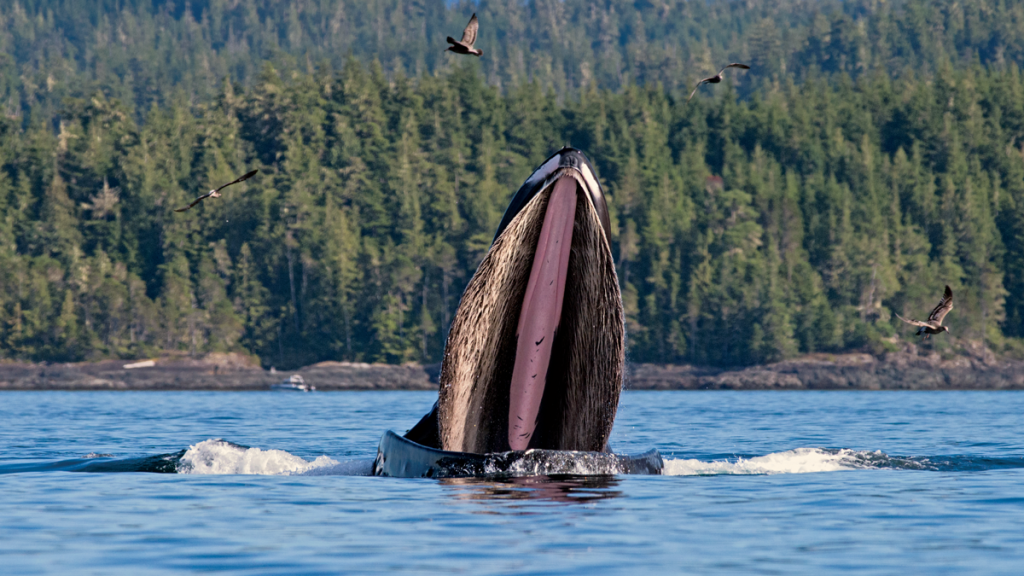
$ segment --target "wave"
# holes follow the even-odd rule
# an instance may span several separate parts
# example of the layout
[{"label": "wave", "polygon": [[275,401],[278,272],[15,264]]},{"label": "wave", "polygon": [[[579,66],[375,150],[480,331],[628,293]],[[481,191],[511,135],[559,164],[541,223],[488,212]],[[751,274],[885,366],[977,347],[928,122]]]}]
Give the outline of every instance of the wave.
[{"label": "wave", "polygon": [[[372,471],[372,460],[340,462],[327,456],[322,456],[310,461],[282,450],[253,448],[239,445],[220,439],[211,439],[190,446],[177,462],[177,472],[184,474],[314,475],[369,475]],[[848,450],[830,450],[815,448],[799,448],[793,450],[734,460],[708,461],[693,459],[666,459],[663,474],[672,476],[751,475],[822,472],[848,470],[867,467],[887,467],[884,462],[893,462],[880,452],[871,453]],[[576,475],[612,475],[617,469],[609,468],[603,460],[593,458],[593,454],[575,456],[572,463],[559,462],[558,470]],[[549,474],[551,466],[539,466],[531,461],[505,469],[487,469],[487,475],[534,476]]]},{"label": "wave", "polygon": [[253,448],[243,446],[219,439],[210,439],[191,446],[184,452],[177,464],[177,472],[183,474],[238,474],[261,475],[370,475],[372,467],[372,460],[338,461],[326,456],[319,456],[311,462],[283,450]]},{"label": "wave", "polygon": [[[349,476],[369,476],[372,472],[373,458],[340,461],[325,455],[309,460],[283,450],[252,448],[220,439],[209,439],[175,453],[119,459],[109,454],[92,453],[71,460],[14,462],[0,463],[0,474],[55,471],[103,473],[122,472],[144,472],[210,475],[234,474],[238,475]],[[806,447],[761,455],[738,456],[726,459],[665,458],[663,476],[759,475],[818,473],[873,469],[963,472],[1024,467],[1024,457],[1000,458],[965,455],[899,457],[880,452]],[[542,465],[525,458],[520,465],[485,471],[496,475],[522,477],[569,473],[581,476],[613,475],[619,471],[593,455],[584,455],[569,462],[543,460]]]},{"label": "wave", "polygon": [[[817,473],[872,469],[942,471],[978,471],[999,468],[1024,468],[1024,458],[987,458],[961,455],[924,457],[905,457],[891,456],[879,451],[861,451],[849,449],[798,448],[759,456],[752,456],[721,460],[666,458],[663,476],[759,475]],[[178,473],[201,474],[318,475],[371,475],[372,459],[340,462],[324,455],[310,461],[282,450],[251,448],[216,439],[204,441],[190,447],[179,460],[177,468]],[[560,474],[569,468],[574,475],[606,475],[614,473],[604,461],[591,455],[581,455],[572,463],[558,462]],[[551,462],[546,466],[520,464],[509,468],[486,470],[490,474],[510,476],[535,476],[548,474]]]},{"label": "wave", "polygon": [[935,471],[940,472],[975,471],[1009,468],[1024,468],[1024,458],[995,458],[960,455],[921,457],[907,457],[891,456],[879,451],[860,451],[847,449],[798,448],[762,456],[740,457],[735,460],[723,460],[705,461],[694,459],[666,459],[663,474],[677,476],[794,474],[874,469]]},{"label": "wave", "polygon": [[735,461],[704,461],[696,459],[666,459],[663,474],[673,476],[740,475],[783,474],[840,471],[855,469],[851,462],[853,451],[847,450],[831,451],[815,448],[797,448],[797,449],[749,458],[740,458]]}]

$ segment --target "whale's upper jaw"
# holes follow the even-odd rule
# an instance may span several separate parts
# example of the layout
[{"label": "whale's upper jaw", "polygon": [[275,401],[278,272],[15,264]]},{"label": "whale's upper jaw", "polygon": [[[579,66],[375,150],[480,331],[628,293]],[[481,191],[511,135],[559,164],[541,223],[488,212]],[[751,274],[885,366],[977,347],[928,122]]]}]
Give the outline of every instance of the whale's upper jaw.
[{"label": "whale's upper jaw", "polygon": [[577,178],[598,215],[607,242],[611,243],[610,217],[602,189],[589,160],[582,151],[569,147],[564,147],[551,156],[536,170],[529,176],[513,197],[497,229],[494,239],[497,240],[518,213],[538,194],[547,188],[559,176],[568,172]]}]

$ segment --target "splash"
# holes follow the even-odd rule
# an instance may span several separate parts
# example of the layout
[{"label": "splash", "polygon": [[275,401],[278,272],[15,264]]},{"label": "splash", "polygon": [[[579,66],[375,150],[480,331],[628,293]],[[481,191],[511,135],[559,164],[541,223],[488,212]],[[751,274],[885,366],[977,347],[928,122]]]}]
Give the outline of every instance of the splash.
[{"label": "splash", "polygon": [[628,466],[621,457],[606,453],[535,450],[529,450],[522,453],[497,453],[484,461],[483,476],[501,476],[524,477],[560,475],[594,476],[624,474],[629,473]]},{"label": "splash", "polygon": [[177,465],[177,473],[190,474],[240,474],[263,475],[368,475],[373,461],[360,461],[340,462],[329,457],[320,456],[311,462],[282,450],[250,448],[219,439],[210,439],[191,446],[181,457]]},{"label": "splash", "polygon": [[848,449],[799,448],[791,450],[729,461],[725,460],[707,461],[692,459],[666,459],[663,474],[668,475],[746,475],[791,474],[873,469],[933,471],[977,471],[1001,468],[1024,468],[1024,458],[1017,457],[1001,458],[991,458],[960,455],[921,457],[923,456],[892,456],[880,451],[864,451]]},{"label": "splash", "polygon": [[[205,441],[175,453],[117,459],[106,453],[91,453],[75,459],[52,461],[23,461],[0,463],[0,474],[55,471],[101,473],[146,472],[152,473],[334,476],[368,476],[372,474],[374,459],[338,461],[324,455],[310,461],[282,450],[251,448],[219,439]],[[950,472],[983,471],[999,469],[1024,469],[1024,456],[990,457],[969,455],[891,456],[883,452],[844,449],[798,448],[793,450],[729,460],[665,459],[662,474],[673,476],[758,475],[809,473],[875,469]],[[504,453],[517,457],[501,462],[502,454],[492,455],[483,461],[483,469],[469,476],[491,476],[532,477],[555,475],[609,476],[639,472],[626,469],[610,455],[555,453],[539,450],[532,450],[525,453]]]},{"label": "splash", "polygon": [[[742,457],[732,460],[665,459],[662,474],[671,476],[754,475],[795,474],[874,469],[939,471],[973,471],[1000,468],[1024,468],[1024,457],[984,458],[958,455],[922,457],[891,456],[879,451],[866,451],[847,449],[798,448],[760,456]],[[122,471],[178,472],[184,474],[232,474],[324,476],[332,475],[367,476],[372,474],[373,459],[339,461],[323,455],[311,461],[282,450],[251,448],[219,439],[212,439],[198,443],[177,454],[122,460],[106,460],[102,456],[54,464],[47,464],[44,468],[99,472]],[[511,462],[487,461],[481,476],[494,475],[521,477],[570,474],[583,476],[618,475],[627,472],[609,455],[546,452],[534,450]],[[0,473],[27,471],[38,466],[19,464],[8,467],[0,466]]]},{"label": "splash", "polygon": [[674,476],[699,475],[750,475],[830,472],[863,468],[864,457],[871,454],[844,449],[840,450],[827,450],[816,448],[797,448],[797,449],[749,458],[740,458],[735,461],[704,461],[693,459],[667,459],[665,463],[664,474]]}]

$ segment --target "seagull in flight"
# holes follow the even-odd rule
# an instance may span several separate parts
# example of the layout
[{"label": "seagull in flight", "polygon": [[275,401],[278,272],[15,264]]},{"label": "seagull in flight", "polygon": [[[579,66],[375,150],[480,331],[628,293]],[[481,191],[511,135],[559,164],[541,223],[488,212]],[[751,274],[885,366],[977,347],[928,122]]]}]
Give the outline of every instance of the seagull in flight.
[{"label": "seagull in flight", "polygon": [[233,181],[223,185],[195,199],[188,205],[178,209],[175,209],[175,212],[183,212],[188,210],[208,198],[216,198],[221,197],[220,190],[237,183],[243,182],[256,174],[259,170],[255,169]]},{"label": "seagull in flight", "polygon": [[943,320],[948,313],[953,309],[953,295],[950,287],[947,285],[943,296],[939,303],[933,310],[926,321],[920,321],[904,318],[897,313],[897,317],[904,322],[919,327],[916,335],[920,335],[924,334],[926,338],[933,334],[945,332],[949,332],[949,327],[942,325]]},{"label": "seagull in flight", "polygon": [[479,24],[475,12],[468,23],[463,32],[461,40],[457,41],[449,35],[447,38],[447,42],[452,45],[446,49],[459,54],[471,54],[479,57],[483,54],[482,50],[473,48],[473,45],[477,38]]},{"label": "seagull in flight", "polygon": [[723,73],[730,68],[737,68],[747,70],[751,69],[748,65],[737,63],[730,63],[717,74],[714,76],[700,80],[687,100],[688,103],[702,84],[709,83],[715,84],[720,83],[723,79]]}]

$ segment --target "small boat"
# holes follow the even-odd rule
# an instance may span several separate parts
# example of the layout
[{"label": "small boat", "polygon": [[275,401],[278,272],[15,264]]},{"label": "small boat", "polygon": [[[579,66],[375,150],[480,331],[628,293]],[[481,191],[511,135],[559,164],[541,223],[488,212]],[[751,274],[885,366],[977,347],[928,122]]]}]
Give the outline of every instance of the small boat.
[{"label": "small boat", "polygon": [[271,385],[271,390],[294,391],[309,392],[317,390],[314,385],[306,384],[302,376],[297,374],[294,374],[280,383]]}]

